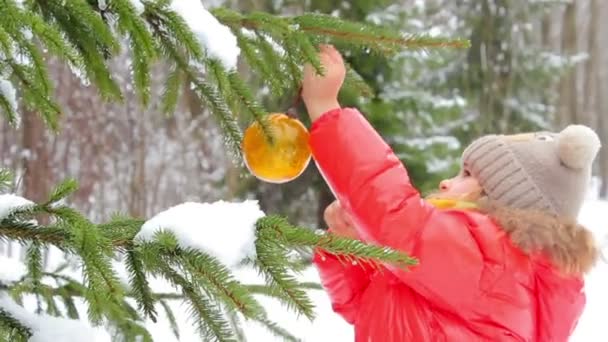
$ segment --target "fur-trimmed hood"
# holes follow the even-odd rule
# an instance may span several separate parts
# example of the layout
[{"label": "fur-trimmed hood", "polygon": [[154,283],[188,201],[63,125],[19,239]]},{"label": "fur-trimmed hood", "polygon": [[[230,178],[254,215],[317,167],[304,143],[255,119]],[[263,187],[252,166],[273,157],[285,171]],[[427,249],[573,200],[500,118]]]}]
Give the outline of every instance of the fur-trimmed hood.
[{"label": "fur-trimmed hood", "polygon": [[527,254],[543,254],[563,273],[569,275],[581,275],[590,271],[598,259],[600,254],[593,234],[587,229],[573,220],[564,219],[539,211],[514,209],[481,201],[479,209],[497,222],[500,227],[508,234],[515,245]]}]

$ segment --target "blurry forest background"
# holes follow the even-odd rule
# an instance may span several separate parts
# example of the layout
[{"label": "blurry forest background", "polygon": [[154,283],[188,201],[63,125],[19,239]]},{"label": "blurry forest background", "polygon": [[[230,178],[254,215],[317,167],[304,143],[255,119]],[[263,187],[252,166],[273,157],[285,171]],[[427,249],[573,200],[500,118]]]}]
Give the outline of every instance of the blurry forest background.
[{"label": "blurry forest background", "polygon": [[[440,179],[457,172],[459,154],[463,147],[480,134],[495,132],[504,133],[543,129],[558,130],[570,123],[583,123],[595,128],[604,142],[608,142],[608,82],[608,23],[600,18],[608,17],[608,2],[599,0],[554,1],[528,0],[227,0],[203,2],[208,9],[220,5],[246,12],[258,10],[279,14],[297,14],[307,11],[330,13],[341,18],[380,23],[410,33],[426,33],[471,39],[471,49],[453,50],[405,51],[390,59],[366,53],[346,55],[347,60],[367,79],[373,96],[368,99],[356,93],[341,93],[343,106],[357,106],[391,144],[408,167],[415,183],[425,192],[432,190]],[[1,165],[18,173],[13,191],[39,202],[52,185],[68,177],[75,177],[80,183],[80,189],[72,199],[74,205],[94,221],[100,221],[117,212],[142,217],[149,217],[173,205],[191,200],[204,201],[257,198],[266,212],[286,215],[291,222],[314,228],[323,228],[322,211],[333,200],[312,163],[306,173],[291,183],[280,185],[265,184],[251,177],[241,163],[231,159],[214,119],[185,83],[183,89],[184,96],[175,115],[168,117],[153,103],[150,109],[142,110],[130,85],[130,55],[122,55],[113,62],[114,74],[121,78],[126,97],[124,105],[104,103],[96,89],[85,84],[63,64],[50,62],[51,77],[56,80],[58,101],[66,111],[58,135],[47,130],[37,114],[26,112],[18,130],[1,121],[0,146]],[[268,88],[262,86],[259,77],[242,66],[239,71],[253,86],[268,111],[285,111],[294,98],[274,96]],[[595,170],[603,198],[608,196],[608,148],[604,148]],[[159,95],[168,70],[159,65],[153,72],[153,93]],[[5,253],[11,254],[11,245],[4,245]]]}]

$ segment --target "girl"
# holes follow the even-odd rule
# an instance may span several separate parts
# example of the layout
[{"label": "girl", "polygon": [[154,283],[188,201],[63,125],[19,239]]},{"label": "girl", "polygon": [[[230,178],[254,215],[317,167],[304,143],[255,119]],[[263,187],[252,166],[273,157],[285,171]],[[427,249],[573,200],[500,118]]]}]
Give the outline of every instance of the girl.
[{"label": "girl", "polygon": [[424,200],[409,180],[407,171],[389,147],[356,109],[341,108],[336,98],[344,79],[345,70],[341,55],[332,47],[323,45],[319,56],[325,70],[325,76],[318,75],[309,64],[305,68],[302,96],[312,121],[310,143],[316,163],[338,200],[325,213],[332,233],[399,250],[418,258],[419,264],[405,271],[385,264],[382,271],[341,262],[334,256],[324,251],[317,251],[314,260],[335,311],[354,326],[356,342],[525,341],[566,342],[574,329],[585,305],[583,274],[591,269],[598,256],[592,234],[575,222],[592,172],[591,167],[600,147],[598,136],[586,126],[570,126],[559,133],[533,133],[509,136],[493,135],[480,138],[467,147],[462,156],[462,169],[459,175],[440,184],[438,193]]}]

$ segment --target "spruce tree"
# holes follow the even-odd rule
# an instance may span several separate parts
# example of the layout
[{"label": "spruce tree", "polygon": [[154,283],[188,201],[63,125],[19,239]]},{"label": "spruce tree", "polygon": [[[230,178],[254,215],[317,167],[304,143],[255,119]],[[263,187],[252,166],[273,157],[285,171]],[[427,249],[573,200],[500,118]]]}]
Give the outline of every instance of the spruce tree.
[{"label": "spruce tree", "polygon": [[[166,310],[172,325],[177,326],[166,301],[179,298],[186,303],[203,341],[240,341],[238,317],[256,321],[287,340],[298,339],[272,321],[254,297],[259,293],[277,298],[295,313],[314,319],[314,306],[304,290],[316,284],[299,283],[292,273],[302,267],[302,258],[292,257],[289,251],[318,248],[342,256],[345,262],[358,261],[373,268],[384,262],[406,267],[417,262],[403,253],[294,226],[282,216],[264,216],[255,223],[255,258],[243,260],[243,264],[258,270],[267,280],[266,286],[252,286],[238,282],[229,267],[213,256],[196,249],[186,248],[169,232],[158,232],[153,241],[139,242],[134,239],[146,219],[117,215],[102,223],[94,223],[64,202],[77,188],[76,180],[66,180],[55,187],[41,203],[23,202],[0,216],[0,236],[3,240],[20,242],[27,247],[27,274],[14,282],[2,284],[2,296],[8,296],[20,305],[25,295],[35,295],[39,314],[88,320],[93,323],[113,326],[118,341],[151,341],[152,337],[141,324],[144,319],[156,320],[159,310]],[[164,112],[171,116],[178,101],[183,82],[187,82],[214,114],[224,131],[228,152],[240,161],[242,129],[239,113],[246,113],[248,123],[256,121],[264,127],[267,114],[232,64],[209,49],[188,20],[173,7],[171,0],[0,0],[0,111],[11,124],[19,125],[20,108],[40,114],[50,130],[62,134],[58,123],[63,109],[53,100],[54,86],[45,66],[48,56],[62,59],[75,73],[95,86],[107,101],[121,101],[122,93],[107,63],[123,49],[128,49],[132,57],[133,85],[143,106],[150,103],[150,70],[155,63],[163,63],[171,69],[162,98]],[[262,77],[276,96],[297,96],[303,63],[310,63],[323,73],[316,56],[317,46],[323,42],[388,56],[404,49],[455,48],[467,46],[467,42],[420,35],[406,35],[381,26],[348,21],[327,15],[308,13],[294,17],[275,16],[264,12],[240,13],[221,7],[211,11],[209,17],[201,16],[200,20],[217,20],[234,35],[245,64]],[[25,341],[34,334],[31,324],[0,303],[0,338],[9,341]],[[78,261],[83,275],[82,280],[61,275],[61,268],[51,271],[42,268],[42,249],[55,246]],[[148,282],[152,276],[163,278],[180,290],[174,293],[155,293]],[[345,89],[365,89],[366,85],[354,69],[349,68]],[[124,260],[130,282],[123,285],[112,266],[114,258]],[[88,305],[87,317],[80,317],[74,305],[77,298]],[[1,171],[0,183],[7,184],[12,176],[9,171]],[[44,278],[55,280],[53,287]],[[61,303],[66,309],[61,311],[56,303]]]}]

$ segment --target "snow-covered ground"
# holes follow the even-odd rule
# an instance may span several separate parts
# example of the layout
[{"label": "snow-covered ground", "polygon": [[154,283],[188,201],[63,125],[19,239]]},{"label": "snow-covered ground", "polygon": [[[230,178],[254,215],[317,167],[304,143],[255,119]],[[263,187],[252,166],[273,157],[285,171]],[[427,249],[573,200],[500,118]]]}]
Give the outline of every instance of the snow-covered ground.
[{"label": "snow-covered ground", "polygon": [[587,305],[575,332],[569,342],[602,342],[608,340],[608,330],[606,326],[606,317],[608,317],[608,227],[607,219],[608,214],[608,201],[589,200],[583,208],[580,218],[580,222],[594,232],[599,243],[601,244],[604,257],[587,277],[586,281]]}]

